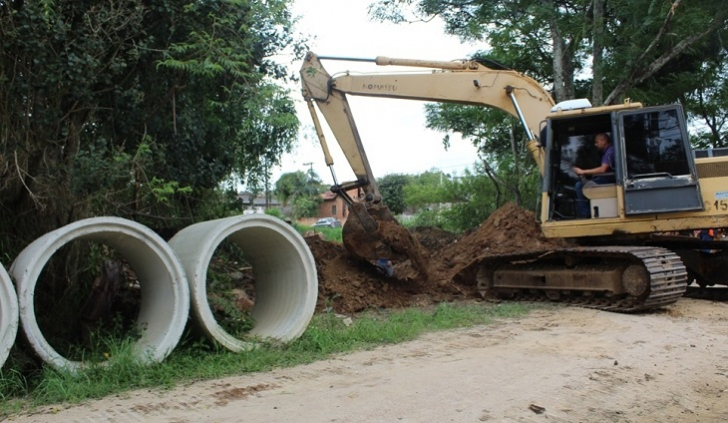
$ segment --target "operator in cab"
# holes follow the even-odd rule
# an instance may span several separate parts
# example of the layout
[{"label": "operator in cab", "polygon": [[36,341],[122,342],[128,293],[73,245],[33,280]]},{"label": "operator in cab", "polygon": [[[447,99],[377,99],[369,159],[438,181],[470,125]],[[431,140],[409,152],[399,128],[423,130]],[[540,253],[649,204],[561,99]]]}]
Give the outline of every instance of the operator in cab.
[{"label": "operator in cab", "polygon": [[[575,166],[573,170],[576,175],[581,177],[588,176],[595,176],[589,181],[596,184],[607,184],[615,182],[614,172],[615,164],[615,152],[614,147],[610,138],[606,133],[600,133],[595,136],[594,143],[598,150],[602,153],[600,166],[589,169],[583,169]],[[581,180],[577,181],[574,188],[577,196],[577,218],[589,218],[591,215],[589,207],[589,200],[583,195],[584,177]]]}]

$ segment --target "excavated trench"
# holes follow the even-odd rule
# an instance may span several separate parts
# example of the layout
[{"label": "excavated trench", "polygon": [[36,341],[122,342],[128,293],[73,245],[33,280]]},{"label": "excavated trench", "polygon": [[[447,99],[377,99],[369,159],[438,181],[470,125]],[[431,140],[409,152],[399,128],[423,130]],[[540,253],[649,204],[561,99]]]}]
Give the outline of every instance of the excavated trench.
[{"label": "excavated trench", "polygon": [[[340,313],[354,313],[369,309],[390,308],[427,305],[443,301],[482,299],[477,291],[475,270],[469,265],[475,257],[510,254],[516,252],[544,251],[565,246],[564,241],[544,239],[534,214],[510,202],[497,210],[477,228],[458,237],[434,227],[421,227],[410,230],[427,251],[429,280],[409,278],[407,272],[402,279],[387,277],[366,263],[356,260],[339,244],[324,241],[316,234],[311,234],[305,238],[316,260],[319,282],[319,293],[317,310],[333,310]],[[394,263],[395,267],[408,267],[407,263]]]}]

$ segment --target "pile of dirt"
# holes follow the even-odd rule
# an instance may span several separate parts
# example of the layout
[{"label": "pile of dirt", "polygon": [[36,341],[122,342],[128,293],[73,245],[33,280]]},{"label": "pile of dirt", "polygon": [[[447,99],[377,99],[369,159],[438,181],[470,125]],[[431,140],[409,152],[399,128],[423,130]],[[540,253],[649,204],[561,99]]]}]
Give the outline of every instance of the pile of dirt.
[{"label": "pile of dirt", "polygon": [[495,255],[543,251],[563,246],[562,241],[545,239],[533,213],[509,202],[497,210],[476,229],[457,237],[447,232],[431,227],[413,229],[412,233],[428,252],[430,277],[427,281],[392,278],[387,277],[368,264],[356,260],[350,256],[342,245],[326,241],[315,235],[304,237],[316,261],[319,283],[319,300],[317,306],[317,311],[330,310],[340,313],[353,313],[369,309],[392,308],[427,305],[438,302],[468,299],[478,299],[473,275],[466,270],[479,257]]}]

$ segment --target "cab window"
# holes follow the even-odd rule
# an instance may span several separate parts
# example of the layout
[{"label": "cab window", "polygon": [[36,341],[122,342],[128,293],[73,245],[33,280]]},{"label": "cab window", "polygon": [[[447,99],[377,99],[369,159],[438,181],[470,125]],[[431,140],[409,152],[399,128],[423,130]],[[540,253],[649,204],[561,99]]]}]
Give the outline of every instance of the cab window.
[{"label": "cab window", "polygon": [[628,179],[644,177],[674,176],[691,175],[686,148],[686,142],[684,142],[680,125],[680,120],[675,109],[671,109],[642,113],[637,113],[623,116],[623,130],[625,143],[627,176]]}]

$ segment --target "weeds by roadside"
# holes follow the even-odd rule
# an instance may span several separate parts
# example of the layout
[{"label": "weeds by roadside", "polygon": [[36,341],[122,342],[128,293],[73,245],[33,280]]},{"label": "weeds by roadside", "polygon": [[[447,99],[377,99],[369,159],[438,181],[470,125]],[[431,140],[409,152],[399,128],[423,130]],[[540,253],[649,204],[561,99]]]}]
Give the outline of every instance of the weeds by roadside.
[{"label": "weeds by roadside", "polygon": [[296,228],[299,232],[304,233],[311,231],[321,234],[325,240],[331,242],[342,243],[342,228],[330,228],[324,227],[318,228],[314,228],[306,226],[301,226]]}]

